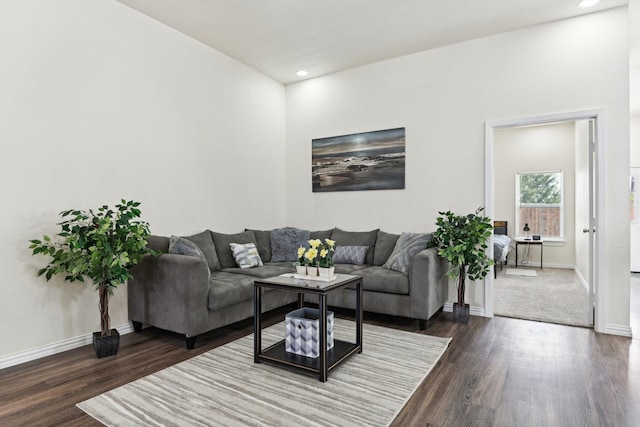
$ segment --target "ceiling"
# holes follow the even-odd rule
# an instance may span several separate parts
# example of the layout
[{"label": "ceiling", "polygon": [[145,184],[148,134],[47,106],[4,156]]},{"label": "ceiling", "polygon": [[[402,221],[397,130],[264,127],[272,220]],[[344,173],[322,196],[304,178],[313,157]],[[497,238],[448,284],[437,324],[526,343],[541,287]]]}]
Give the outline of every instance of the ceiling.
[{"label": "ceiling", "polygon": [[592,8],[577,7],[578,0],[466,0],[444,1],[407,0],[119,0],[118,1],[238,60],[285,84],[303,80],[294,73],[302,69],[307,70],[311,78],[342,70],[455,43],[529,26],[627,5],[629,0],[603,0]]}]

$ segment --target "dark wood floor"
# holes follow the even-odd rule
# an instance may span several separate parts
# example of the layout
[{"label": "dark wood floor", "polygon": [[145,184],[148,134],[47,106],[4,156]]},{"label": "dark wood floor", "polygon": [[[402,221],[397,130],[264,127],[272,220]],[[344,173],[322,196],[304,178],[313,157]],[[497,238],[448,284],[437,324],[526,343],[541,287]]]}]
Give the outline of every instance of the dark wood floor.
[{"label": "dark wood floor", "polygon": [[[439,313],[424,333],[453,338],[450,347],[395,420],[394,426],[640,426],[640,341],[627,338],[598,334],[589,329],[502,318],[491,319],[472,317],[468,324],[452,323],[451,313]],[[75,407],[76,403],[224,344],[252,332],[252,323],[247,321],[203,335],[192,352],[185,349],[183,337],[153,328],[122,336],[119,354],[112,358],[96,359],[92,348],[88,346],[5,369],[0,371],[0,426],[89,426],[101,425]],[[365,315],[365,322],[419,332],[417,322],[384,316]],[[640,327],[640,277],[632,282],[632,326],[636,332]],[[280,321],[286,308],[268,315],[269,323]]]}]

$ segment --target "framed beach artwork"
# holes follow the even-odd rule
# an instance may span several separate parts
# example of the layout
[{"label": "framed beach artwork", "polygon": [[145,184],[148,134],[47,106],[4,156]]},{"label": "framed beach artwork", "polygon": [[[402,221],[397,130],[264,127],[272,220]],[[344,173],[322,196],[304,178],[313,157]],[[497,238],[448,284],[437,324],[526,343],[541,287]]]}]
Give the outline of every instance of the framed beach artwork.
[{"label": "framed beach artwork", "polygon": [[312,188],[314,192],[351,191],[405,189],[405,128],[399,128],[322,138],[312,140]]}]

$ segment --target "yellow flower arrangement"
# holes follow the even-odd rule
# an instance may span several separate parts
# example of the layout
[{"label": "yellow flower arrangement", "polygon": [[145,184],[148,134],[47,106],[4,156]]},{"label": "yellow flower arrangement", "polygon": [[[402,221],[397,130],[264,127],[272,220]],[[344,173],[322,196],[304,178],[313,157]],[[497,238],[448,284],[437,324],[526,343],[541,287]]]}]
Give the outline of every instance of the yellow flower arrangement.
[{"label": "yellow flower arrangement", "polygon": [[324,243],[319,239],[308,240],[309,247],[308,249],[301,245],[297,250],[297,255],[300,265],[318,266],[327,267],[333,266],[333,253],[335,249],[335,241],[329,239],[325,239]]}]

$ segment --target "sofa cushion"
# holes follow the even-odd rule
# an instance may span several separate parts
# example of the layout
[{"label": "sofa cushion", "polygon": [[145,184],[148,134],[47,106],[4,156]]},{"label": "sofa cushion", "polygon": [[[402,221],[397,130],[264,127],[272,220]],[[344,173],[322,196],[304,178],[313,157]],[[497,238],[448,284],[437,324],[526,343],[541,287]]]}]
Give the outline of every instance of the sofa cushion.
[{"label": "sofa cushion", "polygon": [[382,266],[387,260],[392,253],[395,247],[395,245],[400,235],[387,233],[383,231],[379,230],[377,236],[375,247],[374,260],[373,265]]},{"label": "sofa cushion", "polygon": [[374,248],[376,241],[378,229],[370,231],[360,232],[351,232],[342,230],[338,228],[334,228],[331,239],[335,241],[337,246],[370,246],[365,258],[365,263],[370,265],[373,263],[374,255]]},{"label": "sofa cushion", "polygon": [[352,274],[356,275],[360,274],[358,272],[369,267],[366,265],[344,264],[335,264],[335,273],[342,274]]},{"label": "sofa cushion", "polygon": [[234,257],[236,263],[240,268],[245,269],[262,266],[263,264],[255,244],[253,243],[240,244],[236,243],[230,243],[230,247]]},{"label": "sofa cushion", "polygon": [[212,274],[209,280],[208,310],[216,310],[244,301],[253,299],[255,277],[242,274],[238,274],[222,271]]},{"label": "sofa cushion", "polygon": [[372,266],[359,271],[355,273],[363,278],[363,290],[368,291],[383,292],[387,293],[404,295],[409,294],[409,279],[408,275],[397,271],[386,269],[380,266]]},{"label": "sofa cushion", "polygon": [[360,265],[365,264],[365,259],[369,246],[337,246],[334,252],[333,257],[334,263],[347,264],[353,264]]},{"label": "sofa cushion", "polygon": [[323,242],[325,242],[325,239],[331,239],[334,230],[332,227],[332,229],[320,231],[311,231],[310,234],[310,239],[318,239],[322,241]]},{"label": "sofa cushion", "polygon": [[167,253],[168,251],[169,242],[170,238],[165,236],[150,235],[147,240],[147,247],[154,250],[164,253]]},{"label": "sofa cushion", "polygon": [[431,234],[423,233],[402,233],[398,239],[392,253],[383,266],[385,268],[402,272],[408,274],[412,258],[420,251],[426,249],[426,245],[431,239]]},{"label": "sofa cushion", "polygon": [[272,230],[271,235],[271,262],[293,262],[298,261],[297,250],[300,246],[308,247],[308,241],[310,237],[310,232],[307,230],[302,230],[288,227],[286,228]]},{"label": "sofa cushion", "polygon": [[269,263],[262,266],[256,267],[249,269],[243,269],[236,267],[222,270],[225,272],[237,274],[241,274],[251,276],[257,278],[268,278],[281,275],[287,273],[294,273],[294,268],[291,263]]},{"label": "sofa cushion", "polygon": [[227,234],[215,232],[211,232],[211,233],[221,268],[229,268],[237,266],[230,247],[230,243],[236,243],[240,244],[249,243],[254,243],[257,248],[257,244],[254,233],[251,231],[245,231],[245,232],[233,234]]},{"label": "sofa cushion", "polygon": [[202,232],[191,236],[185,236],[185,239],[189,240],[196,244],[200,249],[204,255],[207,261],[209,268],[212,272],[220,270],[220,264],[217,253],[216,248],[212,239],[211,234],[208,230]]},{"label": "sofa cushion", "polygon": [[271,230],[265,230],[247,229],[244,231],[251,231],[254,233],[257,244],[257,248],[261,259],[263,263],[271,261]]}]

